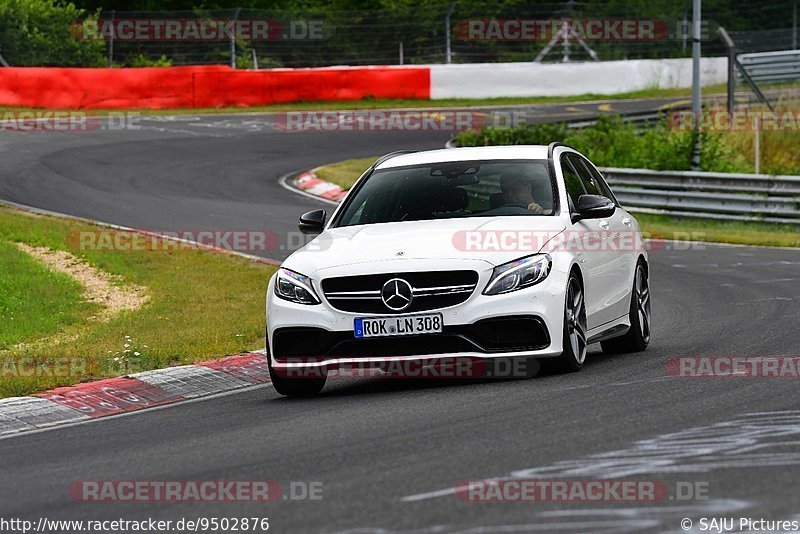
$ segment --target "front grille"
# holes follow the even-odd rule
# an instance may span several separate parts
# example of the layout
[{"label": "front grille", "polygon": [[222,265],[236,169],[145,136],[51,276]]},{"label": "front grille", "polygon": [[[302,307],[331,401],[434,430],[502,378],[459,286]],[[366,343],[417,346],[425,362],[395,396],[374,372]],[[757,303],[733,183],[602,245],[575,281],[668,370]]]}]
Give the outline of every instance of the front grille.
[{"label": "front grille", "polygon": [[[461,271],[405,272],[331,278],[322,280],[322,290],[327,300],[333,308],[348,312],[376,314],[411,313],[438,309],[456,305],[465,302],[474,291],[478,283],[479,275],[476,271],[460,270]],[[381,298],[381,290],[386,282],[396,278],[403,279],[413,287],[413,300],[407,308],[400,310],[393,310],[385,305]]]},{"label": "front grille", "polygon": [[295,361],[299,360],[322,361],[332,358],[358,358],[404,356],[427,354],[445,355],[466,352],[488,353],[538,350],[550,346],[550,336],[542,319],[535,316],[509,316],[482,320],[472,324],[446,326],[441,334],[433,334],[359,339],[355,338],[352,331],[330,331],[312,327],[280,328],[273,333],[272,353],[278,361]]}]

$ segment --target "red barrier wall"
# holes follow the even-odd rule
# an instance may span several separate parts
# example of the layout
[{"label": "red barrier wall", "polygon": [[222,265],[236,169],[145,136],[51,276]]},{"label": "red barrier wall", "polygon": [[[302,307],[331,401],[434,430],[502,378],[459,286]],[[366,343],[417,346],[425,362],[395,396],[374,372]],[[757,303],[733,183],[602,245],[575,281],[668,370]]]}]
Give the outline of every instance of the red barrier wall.
[{"label": "red barrier wall", "polygon": [[261,71],[244,71],[222,66],[110,69],[52,68],[24,67],[0,68],[0,105],[66,109],[91,109],[150,108],[155,109],[262,105],[303,101],[329,101],[356,100],[368,97],[390,98],[428,99],[430,95],[430,72],[428,68],[367,67],[359,68],[283,69]]}]

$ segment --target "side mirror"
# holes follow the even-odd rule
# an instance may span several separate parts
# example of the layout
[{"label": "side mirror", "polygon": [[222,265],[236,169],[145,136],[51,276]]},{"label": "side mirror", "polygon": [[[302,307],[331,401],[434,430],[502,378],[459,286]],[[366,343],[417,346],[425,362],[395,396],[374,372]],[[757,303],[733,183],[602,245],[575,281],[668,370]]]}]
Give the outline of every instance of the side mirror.
[{"label": "side mirror", "polygon": [[577,210],[578,212],[577,217],[573,215],[573,222],[584,219],[597,219],[610,217],[614,214],[616,207],[613,201],[605,196],[595,195],[580,195],[578,202]]},{"label": "side mirror", "polygon": [[303,234],[320,234],[324,229],[327,212],[323,208],[305,213],[299,217],[298,228]]}]

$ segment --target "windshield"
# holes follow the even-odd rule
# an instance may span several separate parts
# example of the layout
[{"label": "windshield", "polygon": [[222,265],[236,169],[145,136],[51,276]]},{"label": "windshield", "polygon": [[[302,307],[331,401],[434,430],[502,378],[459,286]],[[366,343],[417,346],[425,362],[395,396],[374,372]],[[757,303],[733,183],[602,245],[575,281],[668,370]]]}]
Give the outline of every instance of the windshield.
[{"label": "windshield", "polygon": [[500,216],[549,216],[555,212],[553,186],[545,160],[494,160],[490,161],[463,161],[409,166],[375,171],[348,201],[336,226],[346,226],[381,223],[467,217]]}]

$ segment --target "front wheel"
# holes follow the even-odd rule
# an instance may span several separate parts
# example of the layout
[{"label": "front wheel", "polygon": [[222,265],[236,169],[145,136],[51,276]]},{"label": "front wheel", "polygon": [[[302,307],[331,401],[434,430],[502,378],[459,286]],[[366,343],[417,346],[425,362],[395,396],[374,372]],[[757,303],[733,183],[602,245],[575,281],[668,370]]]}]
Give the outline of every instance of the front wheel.
[{"label": "front wheel", "polygon": [[324,387],[326,382],[327,376],[326,370],[322,368],[316,369],[307,369],[297,370],[298,376],[287,376],[294,371],[282,370],[278,370],[272,367],[269,355],[268,357],[268,367],[272,383],[276,391],[280,394],[286,396],[308,397],[318,394]]},{"label": "front wheel", "polygon": [[630,328],[625,335],[601,342],[601,347],[605,353],[623,353],[644,351],[649,344],[651,332],[651,321],[650,302],[649,281],[647,268],[641,260],[637,265],[634,281],[629,312]]},{"label": "front wheel", "polygon": [[561,355],[545,362],[551,363],[555,370],[562,372],[575,372],[581,369],[585,360],[587,352],[587,328],[585,299],[582,285],[577,275],[573,271],[569,276],[566,292],[564,313],[563,342],[563,351]]}]

